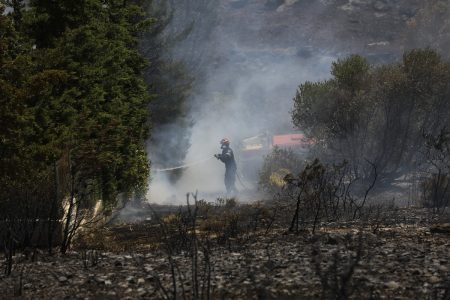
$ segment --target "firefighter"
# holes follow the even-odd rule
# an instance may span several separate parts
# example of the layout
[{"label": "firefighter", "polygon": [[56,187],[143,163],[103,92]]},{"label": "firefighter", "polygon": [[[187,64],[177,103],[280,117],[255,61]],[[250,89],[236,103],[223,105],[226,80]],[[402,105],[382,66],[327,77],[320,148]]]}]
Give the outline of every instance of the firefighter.
[{"label": "firefighter", "polygon": [[218,160],[222,161],[225,165],[225,176],[224,180],[226,189],[229,195],[238,193],[235,186],[236,172],[237,168],[233,152],[230,146],[230,142],[226,137],[220,141],[222,152],[223,153],[214,155]]}]

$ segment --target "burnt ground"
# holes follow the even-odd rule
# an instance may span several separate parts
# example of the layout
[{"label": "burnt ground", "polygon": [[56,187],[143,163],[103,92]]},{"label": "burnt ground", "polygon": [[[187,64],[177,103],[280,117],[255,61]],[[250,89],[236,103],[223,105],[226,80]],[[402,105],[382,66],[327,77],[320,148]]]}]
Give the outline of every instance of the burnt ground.
[{"label": "burnt ground", "polygon": [[[250,231],[236,238],[231,238],[219,245],[213,237],[206,242],[199,238],[197,262],[199,297],[206,294],[209,279],[211,299],[325,299],[351,294],[350,299],[449,299],[450,267],[450,235],[445,225],[429,225],[430,220],[424,210],[401,209],[395,217],[395,222],[363,225],[349,222],[322,225],[314,235],[307,231],[288,235],[284,229],[275,227],[267,232],[263,230]],[[47,299],[158,299],[171,298],[172,285],[171,266],[174,270],[179,300],[183,291],[187,299],[193,299],[191,286],[196,285],[192,275],[192,257],[186,252],[173,253],[171,265],[166,251],[157,240],[159,228],[150,222],[116,225],[104,229],[92,236],[90,241],[67,254],[50,256],[38,251],[33,260],[24,254],[16,254],[12,276],[0,275],[0,298]],[[209,255],[209,263],[205,264],[205,254]],[[89,245],[97,250],[85,249]]]}]

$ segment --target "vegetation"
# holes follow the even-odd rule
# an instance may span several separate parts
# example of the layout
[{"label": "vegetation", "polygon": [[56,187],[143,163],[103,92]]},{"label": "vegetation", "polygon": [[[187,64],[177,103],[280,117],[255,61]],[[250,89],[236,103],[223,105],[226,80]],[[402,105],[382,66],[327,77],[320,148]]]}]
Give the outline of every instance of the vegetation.
[{"label": "vegetation", "polygon": [[305,163],[301,156],[290,149],[283,149],[275,147],[269,155],[265,158],[259,174],[259,184],[261,188],[268,192],[273,193],[277,193],[283,188],[286,183],[284,179],[286,175],[296,173],[299,169],[300,171]]},{"label": "vegetation", "polygon": [[149,127],[147,121],[149,97],[143,77],[146,62],[137,50],[140,34],[153,23],[138,5],[132,2],[125,4],[121,1],[51,1],[38,0],[29,2],[29,7],[24,11],[22,1],[15,1],[16,9],[12,14],[4,15],[4,6],[0,12],[1,51],[0,56],[1,131],[0,136],[0,189],[1,225],[16,243],[23,246],[29,246],[38,225],[47,227],[48,245],[52,249],[54,232],[57,228],[57,219],[64,217],[62,252],[66,251],[74,231],[91,208],[101,199],[105,211],[110,211],[116,204],[119,194],[126,200],[145,191],[148,177],[148,163],[144,146]]},{"label": "vegetation", "polygon": [[[120,203],[124,205],[131,200],[139,200],[145,194],[148,182],[149,166],[145,149],[151,122],[159,133],[164,126],[189,127],[190,122],[186,117],[187,108],[186,104],[193,78],[186,75],[187,67],[195,75],[200,76],[197,59],[199,52],[190,49],[186,65],[172,58],[175,44],[183,42],[186,49],[198,45],[192,40],[208,34],[212,27],[205,31],[193,26],[183,13],[175,9],[171,1],[146,1],[92,0],[79,2],[38,0],[30,1],[2,1],[0,14],[0,113],[2,129],[0,133],[0,227],[2,234],[0,245],[7,244],[9,249],[47,244],[50,253],[55,244],[61,245],[61,252],[67,251],[78,227],[99,221],[98,212],[108,215]],[[182,160],[188,147],[188,134],[180,129],[176,144],[179,153],[166,161],[171,163]],[[214,19],[214,14],[210,14],[217,4],[204,6],[198,0],[193,6],[190,0],[181,5],[210,16],[203,21],[208,22]],[[5,14],[5,5],[13,9]],[[173,23],[182,24],[182,31]]]},{"label": "vegetation", "polygon": [[450,134],[447,130],[443,129],[436,135],[426,135],[426,149],[425,156],[426,160],[425,169],[426,178],[421,182],[422,194],[422,204],[426,207],[431,208],[437,212],[443,211],[447,207],[450,205]]},{"label": "vegetation", "polygon": [[450,100],[450,62],[442,59],[435,51],[429,49],[408,51],[404,54],[402,62],[383,66],[370,66],[363,57],[355,55],[335,62],[332,67],[332,79],[320,82],[306,82],[300,86],[294,99],[293,120],[295,125],[317,141],[316,147],[317,153],[324,161],[347,160],[351,162],[354,174],[360,178],[373,178],[373,170],[365,161],[370,161],[377,167],[380,182],[388,183],[406,173],[417,170],[417,166],[423,161],[422,153],[426,143],[423,137],[423,133],[437,134],[441,129],[449,127]]},{"label": "vegetation", "polygon": [[[202,52],[191,53],[186,64],[170,60],[167,52],[180,56],[182,51],[173,49],[173,43],[181,40],[187,48],[196,49],[195,40],[184,40],[192,29],[185,19],[177,19],[182,31],[169,34],[175,12],[171,7],[175,1],[71,0],[3,1],[15,10],[8,14],[0,7],[0,243],[4,253],[2,283],[13,288],[15,296],[38,296],[44,289],[57,287],[58,296],[87,298],[91,296],[172,299],[320,297],[334,299],[426,296],[445,299],[450,295],[447,239],[432,234],[448,234],[448,225],[432,229],[430,225],[450,203],[450,123],[450,64],[431,49],[408,51],[399,63],[383,66],[372,66],[362,57],[357,55],[333,62],[330,80],[301,84],[294,100],[293,120],[295,125],[306,132],[314,143],[313,161],[290,150],[276,148],[264,161],[259,184],[275,198],[262,202],[240,203],[235,199],[218,199],[213,203],[198,199],[197,194],[187,194],[186,206],[172,207],[145,206],[149,217],[135,224],[115,224],[88,228],[112,212],[118,204],[140,199],[146,191],[149,172],[145,143],[149,135],[149,110],[153,112],[152,123],[158,128],[188,125],[186,104],[193,82],[185,70],[203,79],[195,62],[207,61]],[[404,210],[402,216],[396,206],[368,205],[368,196],[378,181],[389,184],[413,172],[419,173],[422,203],[427,209]],[[78,251],[33,265],[40,248],[46,247],[51,255],[57,245],[64,255],[74,243]],[[186,1],[179,5],[208,15],[219,1]],[[186,150],[187,140],[181,131],[173,144]],[[194,33],[196,39],[208,35],[211,27]],[[387,273],[400,279],[403,286],[394,281],[385,282]],[[85,234],[75,235],[83,225]],[[418,278],[427,284],[417,284]]]},{"label": "vegetation", "polygon": [[[207,67],[211,62],[212,55],[204,43],[208,43],[208,38],[217,20],[218,0],[205,0],[165,1],[155,0],[146,2],[145,8],[151,17],[159,21],[143,34],[139,47],[150,62],[144,73],[145,80],[148,85],[149,91],[154,97],[149,106],[151,113],[153,133],[149,143],[152,148],[152,158],[161,166],[181,165],[190,146],[190,129],[194,122],[188,115],[193,101],[192,96],[204,83]],[[170,172],[170,179],[177,180],[181,174],[182,170]],[[170,147],[171,151],[166,150]],[[196,16],[193,20],[192,16]]]}]

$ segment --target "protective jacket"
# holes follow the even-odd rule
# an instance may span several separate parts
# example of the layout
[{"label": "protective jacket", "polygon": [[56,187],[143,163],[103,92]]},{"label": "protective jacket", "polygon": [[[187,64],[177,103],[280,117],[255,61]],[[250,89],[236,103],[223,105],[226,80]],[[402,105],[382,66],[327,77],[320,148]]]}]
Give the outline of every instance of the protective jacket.
[{"label": "protective jacket", "polygon": [[237,190],[235,186],[236,172],[237,169],[233,151],[230,147],[226,146],[222,148],[222,152],[218,157],[225,165],[226,170],[225,171],[225,178],[224,180],[227,191],[227,193],[232,193],[237,192]]}]

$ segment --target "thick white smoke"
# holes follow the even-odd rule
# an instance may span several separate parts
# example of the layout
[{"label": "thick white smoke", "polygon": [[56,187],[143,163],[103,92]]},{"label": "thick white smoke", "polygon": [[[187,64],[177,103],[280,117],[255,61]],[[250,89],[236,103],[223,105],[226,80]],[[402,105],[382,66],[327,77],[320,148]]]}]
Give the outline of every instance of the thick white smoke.
[{"label": "thick white smoke", "polygon": [[[231,139],[231,145],[237,156],[239,170],[243,166],[239,165],[238,146],[240,139],[268,131],[273,132],[294,132],[291,123],[290,111],[292,107],[292,99],[299,83],[308,80],[324,79],[328,76],[330,63],[335,58],[324,55],[314,55],[307,60],[297,57],[294,51],[284,50],[273,51],[243,50],[235,46],[232,52],[236,57],[230,57],[230,62],[210,72],[201,93],[196,95],[195,104],[189,114],[195,123],[191,133],[191,144],[185,160],[187,164],[200,161],[204,162],[185,169],[181,178],[175,183],[170,183],[166,172],[153,172],[149,198],[152,202],[173,203],[183,203],[187,192],[199,191],[200,196],[209,197],[224,196],[225,189],[223,181],[225,167],[221,162],[214,159],[213,155],[220,152],[219,141],[225,137]],[[238,179],[236,184],[239,190],[252,187],[252,182],[245,182],[243,186]]]},{"label": "thick white smoke", "polygon": [[[190,132],[190,145],[184,163],[189,163],[211,159],[186,169],[179,180],[173,183],[169,181],[169,172],[155,172],[159,165],[168,165],[161,157],[152,156],[153,168],[149,196],[150,202],[167,203],[184,203],[186,193],[198,190],[201,195],[214,201],[213,197],[224,196],[224,165],[212,157],[219,152],[219,141],[225,137],[231,139],[231,146],[237,155],[239,142],[243,138],[267,132],[278,133],[290,133],[295,131],[292,125],[290,113],[293,103],[293,99],[298,85],[306,81],[314,81],[329,78],[331,61],[351,53],[359,53],[365,46],[365,42],[359,43],[348,36],[349,48],[343,40],[337,46],[335,32],[345,32],[345,27],[333,28],[339,22],[353,26],[347,19],[355,18],[356,9],[346,10],[332,1],[323,1],[311,2],[271,0],[263,1],[236,0],[236,1],[212,0],[208,3],[216,3],[218,10],[209,8],[208,13],[202,15],[202,6],[198,5],[192,13],[192,20],[203,26],[197,35],[195,29],[189,39],[175,48],[174,58],[197,57],[197,69],[202,69],[203,75],[197,82],[190,103],[189,118],[195,123]],[[177,150],[170,147],[173,141],[173,130],[181,130],[176,126],[155,134],[167,136],[167,142],[150,151],[169,154]],[[189,20],[189,12],[182,7],[182,20]],[[184,23],[175,15],[174,22],[179,27]],[[211,30],[205,31],[209,19],[213,20]],[[340,18],[332,19],[323,19],[331,13]],[[236,186],[241,190],[245,188],[238,181]],[[238,169],[243,167],[238,158]],[[246,187],[250,187],[253,183],[245,182]],[[326,49],[319,45],[326,45]],[[214,11],[217,15],[211,16]],[[191,59],[190,66],[194,65]]]}]

